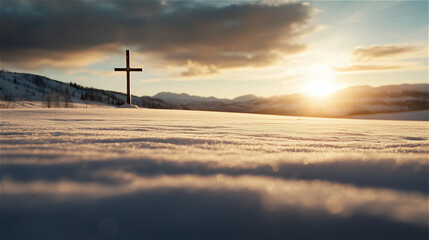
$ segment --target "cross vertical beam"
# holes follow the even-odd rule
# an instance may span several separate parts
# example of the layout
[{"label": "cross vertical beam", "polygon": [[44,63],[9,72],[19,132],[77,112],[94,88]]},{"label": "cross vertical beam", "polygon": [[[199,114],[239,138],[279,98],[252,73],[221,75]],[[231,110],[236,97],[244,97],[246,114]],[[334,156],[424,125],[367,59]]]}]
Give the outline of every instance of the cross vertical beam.
[{"label": "cross vertical beam", "polygon": [[130,87],[130,74],[129,67],[130,69],[129,58],[129,50],[126,50],[126,66],[127,72],[126,70],[127,78],[127,103],[130,104],[131,104],[131,100]]},{"label": "cross vertical beam", "polygon": [[142,71],[142,68],[130,68],[129,51],[130,50],[126,50],[126,67],[124,68],[114,68],[114,71],[126,71],[127,77],[127,103],[130,104],[131,104],[131,100],[130,85],[130,72],[133,71]]}]

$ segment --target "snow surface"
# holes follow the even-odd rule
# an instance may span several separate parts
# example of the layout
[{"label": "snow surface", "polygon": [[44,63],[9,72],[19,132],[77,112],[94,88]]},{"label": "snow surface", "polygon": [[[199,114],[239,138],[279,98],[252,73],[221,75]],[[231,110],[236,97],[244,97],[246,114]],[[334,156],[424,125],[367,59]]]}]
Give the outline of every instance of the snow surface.
[{"label": "snow surface", "polygon": [[137,109],[140,108],[136,105],[132,104],[125,103],[127,104],[124,104],[120,106],[117,107],[119,108],[133,108]]},{"label": "snow surface", "polygon": [[406,120],[425,121],[429,121],[429,110],[423,110],[419,111],[409,111],[405,112],[389,113],[372,114],[362,115],[358,115],[350,117],[350,118],[357,119],[376,119],[381,120],[379,119],[388,120]]},{"label": "snow surface", "polygon": [[262,238],[293,239],[300,238],[383,239],[402,238],[407,239],[426,238],[428,234],[428,122],[408,121],[380,121],[352,119],[330,119],[230,113],[168,110],[130,109],[45,109],[9,109],[1,111],[1,238],[65,239],[116,238]]}]

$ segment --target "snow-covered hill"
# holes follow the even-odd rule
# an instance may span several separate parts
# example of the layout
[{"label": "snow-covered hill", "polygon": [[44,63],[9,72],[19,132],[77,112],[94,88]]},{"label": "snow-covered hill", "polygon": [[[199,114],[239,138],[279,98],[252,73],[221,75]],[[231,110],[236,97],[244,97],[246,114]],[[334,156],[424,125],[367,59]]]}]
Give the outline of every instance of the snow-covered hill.
[{"label": "snow-covered hill", "polygon": [[[357,115],[423,110],[429,109],[429,84],[403,84],[378,87],[363,86],[344,89],[326,98],[320,99],[315,99],[298,94],[278,96],[266,98],[249,95],[240,96],[234,99],[220,99],[213,97],[206,97],[192,96],[185,93],[180,94],[165,92],[159,93],[152,97],[144,96],[140,97],[132,96],[132,103],[140,107],[168,109],[180,109],[269,114],[284,115],[329,117],[345,117]],[[21,101],[38,101],[38,106],[55,107],[68,107],[88,105],[119,106],[125,102],[125,95],[121,93],[84,87],[73,83],[67,84],[40,76],[30,74],[14,73],[0,71],[0,108],[23,106],[32,106],[32,104],[25,104]]]},{"label": "snow-covered hill", "polygon": [[231,99],[220,98],[212,97],[205,97],[195,96],[184,93],[179,94],[175,93],[167,92],[162,92],[152,96],[155,98],[161,99],[164,101],[174,105],[198,104],[209,103],[218,103],[233,104],[239,102],[246,102],[259,99],[258,98],[258,97],[254,95],[250,94],[237,97],[231,100]]},{"label": "snow-covered hill", "polygon": [[348,88],[337,92],[328,97],[321,99],[315,99],[299,95],[280,96],[265,99],[255,102],[253,109],[257,112],[264,113],[291,115],[318,116],[323,117],[341,117],[366,114],[399,112],[408,111],[425,110],[429,109],[429,95],[428,90],[429,84],[403,84],[399,85],[395,85],[378,87],[362,86]]},{"label": "snow-covered hill", "polygon": [[195,103],[217,102],[225,102],[227,103],[231,101],[228,99],[220,99],[213,97],[206,97],[194,96],[184,93],[179,94],[175,93],[167,92],[162,92],[152,96],[155,98],[161,99],[171,104],[178,105],[190,104]]},{"label": "snow-covered hill", "polygon": [[[35,106],[54,107],[63,107],[70,108],[78,106],[96,105],[99,106],[119,106],[125,103],[126,99],[125,94],[117,92],[85,87],[74,83],[65,83],[38,75],[0,71],[0,104],[0,108],[6,108],[24,106],[33,106],[27,102],[36,102]],[[171,108],[173,107],[159,99],[155,99],[150,97],[142,97],[132,96],[132,103],[141,107],[158,108]]]},{"label": "snow-covered hill", "polygon": [[283,115],[308,116],[331,117],[342,117],[367,114],[425,110],[429,109],[429,95],[428,90],[429,84],[404,84],[400,85],[396,85],[377,87],[364,86],[347,88],[338,92],[327,98],[317,99],[298,94],[269,97],[270,98],[257,97],[253,95],[246,95],[230,100],[227,99],[205,98],[184,94],[162,93],[153,96],[169,103],[177,108],[197,110],[204,110],[234,112],[257,113]]},{"label": "snow-covered hill", "polygon": [[209,239],[426,239],[428,235],[428,126],[426,122],[383,121],[275,116],[271,115],[144,109],[47,109],[2,109],[0,118],[1,174],[1,198],[0,211],[2,239],[141,239]]},{"label": "snow-covered hill", "polygon": [[258,97],[252,94],[248,94],[246,95],[240,96],[233,99],[234,102],[241,102],[250,101],[258,99]]}]

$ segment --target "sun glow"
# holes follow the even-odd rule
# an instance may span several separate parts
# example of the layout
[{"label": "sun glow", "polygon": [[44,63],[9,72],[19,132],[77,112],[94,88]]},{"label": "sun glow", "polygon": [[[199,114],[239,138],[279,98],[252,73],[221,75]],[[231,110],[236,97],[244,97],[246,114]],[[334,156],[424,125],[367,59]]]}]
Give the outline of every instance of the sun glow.
[{"label": "sun glow", "polygon": [[329,66],[323,65],[318,65],[310,67],[307,72],[307,76],[306,76],[302,85],[301,86],[301,92],[308,96],[318,98],[327,96],[339,89],[339,85],[335,83],[335,78],[334,74],[332,70]]},{"label": "sun glow", "polygon": [[316,79],[311,79],[306,82],[303,87],[303,93],[306,95],[313,97],[324,97],[329,95],[335,91],[337,90],[337,88],[333,82],[331,81],[333,80],[325,79],[320,79],[314,78]]}]

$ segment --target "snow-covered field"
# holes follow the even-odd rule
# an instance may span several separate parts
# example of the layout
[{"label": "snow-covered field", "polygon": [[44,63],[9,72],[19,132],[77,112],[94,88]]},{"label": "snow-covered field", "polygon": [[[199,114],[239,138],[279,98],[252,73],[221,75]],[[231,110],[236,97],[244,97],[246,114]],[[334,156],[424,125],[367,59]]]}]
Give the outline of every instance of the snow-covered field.
[{"label": "snow-covered field", "polygon": [[1,110],[1,238],[63,239],[68,238],[202,238],[274,238],[283,239],[310,238],[405,239],[426,238],[428,234],[428,123],[419,121],[382,121],[350,119],[331,119],[211,112],[137,109],[106,109],[21,109]]},{"label": "snow-covered field", "polygon": [[405,112],[387,113],[372,114],[362,115],[352,116],[349,118],[356,119],[374,119],[395,120],[405,120],[424,121],[428,121],[429,119],[429,110],[423,110],[419,111],[409,111]]}]

